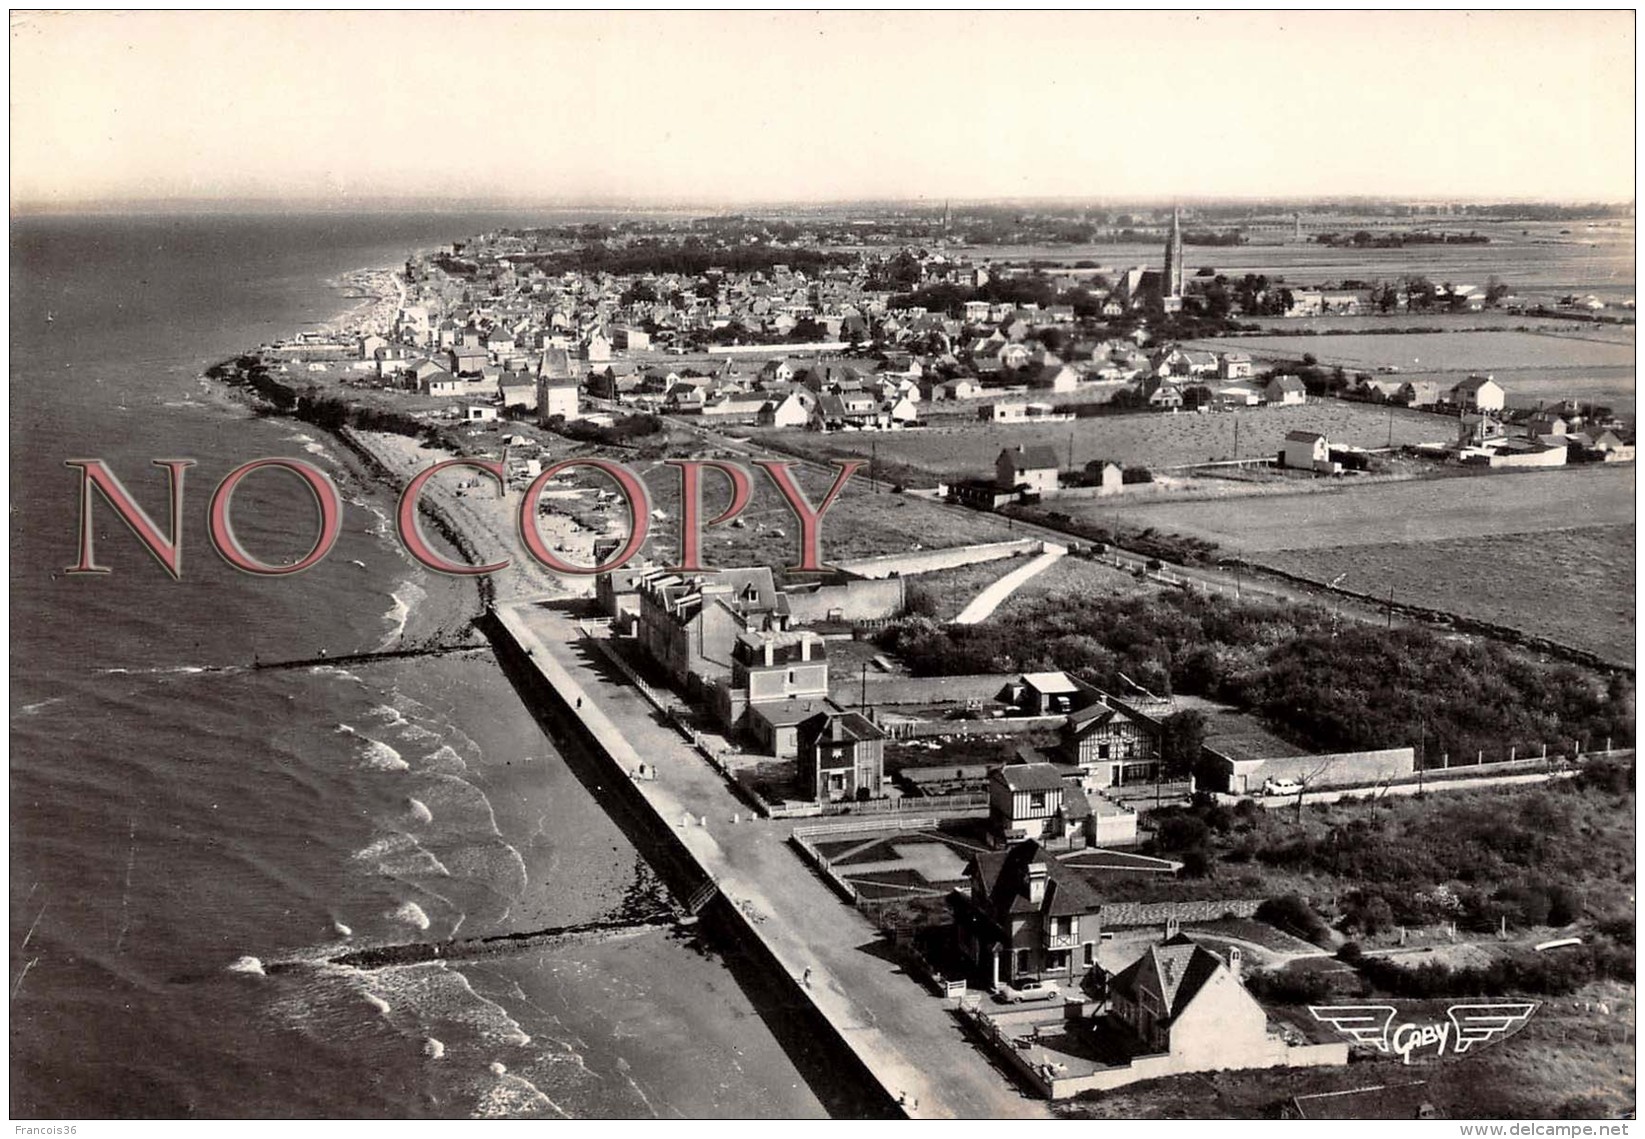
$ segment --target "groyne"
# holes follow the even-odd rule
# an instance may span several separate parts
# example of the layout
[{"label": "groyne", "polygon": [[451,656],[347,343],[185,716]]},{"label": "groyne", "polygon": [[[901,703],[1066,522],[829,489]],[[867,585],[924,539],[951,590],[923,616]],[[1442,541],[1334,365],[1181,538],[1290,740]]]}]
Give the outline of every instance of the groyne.
[{"label": "groyne", "polygon": [[722,893],[712,871],[684,840],[684,831],[660,813],[631,775],[637,760],[619,754],[611,735],[591,723],[594,704],[559,663],[525,643],[507,609],[493,607],[476,624],[492,642],[499,663],[534,717],[555,739],[568,766],[646,859],[685,910],[696,916],[704,940],[719,952],[786,1052],[833,1115],[872,1118],[905,1118],[908,1112],[856,1048],[811,998],[802,977],[770,947],[756,919]]}]

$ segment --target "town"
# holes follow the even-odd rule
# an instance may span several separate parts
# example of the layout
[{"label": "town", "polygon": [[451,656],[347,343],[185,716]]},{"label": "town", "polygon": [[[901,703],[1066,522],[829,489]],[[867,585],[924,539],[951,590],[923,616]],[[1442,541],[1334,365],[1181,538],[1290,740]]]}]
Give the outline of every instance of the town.
[{"label": "town", "polygon": [[[1470,251],[1572,221],[1431,212],[1368,218],[1151,214],[1010,219],[943,208],[913,215],[641,222],[493,232],[355,281],[373,308],[356,337],[321,331],[267,346],[215,371],[275,407],[356,440],[398,435],[501,476],[418,482],[432,520],[462,534],[467,511],[508,508],[583,566],[625,561],[561,616],[500,575],[491,598],[508,637],[572,709],[662,819],[707,875],[685,908],[695,914],[718,889],[749,922],[805,872],[881,940],[905,988],[885,998],[903,1013],[933,1001],[989,1064],[897,1101],[904,1111],[998,1111],[1013,1088],[1087,1114],[1133,1085],[1174,1103],[1188,1073],[1247,1073],[1218,1093],[1306,1118],[1347,1110],[1382,1117],[1477,1110],[1459,1064],[1388,1092],[1390,1048],[1337,1030],[1317,1010],[1341,1003],[1478,995],[1544,1002],[1631,976],[1631,929],[1594,880],[1535,842],[1506,848],[1483,836],[1489,820],[1560,836],[1632,793],[1632,667],[1616,639],[1549,629],[1522,609],[1420,594],[1393,574],[1348,586],[1327,555],[1409,546],[1411,558],[1449,558],[1440,541],[1524,534],[1593,495],[1596,532],[1631,485],[1632,409],[1611,394],[1632,350],[1632,295],[1580,297],[1523,283],[1308,277],[1309,256],[1360,248]],[[742,463],[785,455],[798,477],[774,499],[732,478],[680,490],[681,462]],[[929,1026],[857,1051],[868,1068],[953,1062]],[[1545,352],[1544,363],[1420,362],[1472,338]],[[1356,537],[1272,542],[1269,531],[1324,530],[1362,497],[1372,515]],[[985,256],[976,234],[991,248],[1068,236],[1077,258]],[[785,563],[793,538],[829,511],[822,558]],[[1285,274],[1192,267],[1255,247]],[[620,461],[650,488],[624,510],[625,491],[586,467]],[[1465,1068],[1498,1090],[1516,1068],[1480,1049]],[[848,991],[859,967],[836,962],[794,968],[807,988],[814,969]],[[1160,268],[1085,253],[1135,251],[1149,237]],[[1544,521],[1444,529],[1462,513]],[[793,869],[738,858],[780,841]],[[761,897],[732,898],[730,870],[755,877]],[[1483,882],[1468,843],[1499,851]],[[691,533],[671,539],[646,528],[672,518]],[[1508,1031],[1539,1032],[1527,1012]]]}]

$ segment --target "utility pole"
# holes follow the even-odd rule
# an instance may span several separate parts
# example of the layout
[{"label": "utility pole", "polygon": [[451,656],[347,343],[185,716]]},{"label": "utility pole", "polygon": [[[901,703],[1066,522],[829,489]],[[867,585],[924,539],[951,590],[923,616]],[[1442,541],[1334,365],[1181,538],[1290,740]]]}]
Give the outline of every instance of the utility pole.
[{"label": "utility pole", "polygon": [[871,449],[870,480],[873,491],[877,496],[879,489],[876,475],[877,471],[877,439],[871,441]]},{"label": "utility pole", "polygon": [[859,707],[865,715],[867,708],[866,695],[866,678],[868,665],[865,661],[861,667],[860,690],[860,694]]},{"label": "utility pole", "polygon": [[1237,412],[1235,412],[1234,431],[1233,458],[1237,461],[1239,458],[1239,436],[1240,420]]}]

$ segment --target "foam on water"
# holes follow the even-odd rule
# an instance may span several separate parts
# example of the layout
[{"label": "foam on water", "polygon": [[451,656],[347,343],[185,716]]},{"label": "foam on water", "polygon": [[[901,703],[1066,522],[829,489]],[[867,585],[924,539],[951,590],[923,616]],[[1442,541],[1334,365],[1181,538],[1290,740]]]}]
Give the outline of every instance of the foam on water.
[{"label": "foam on water", "polygon": [[438,857],[418,843],[412,836],[401,832],[379,838],[354,855],[355,860],[374,864],[377,873],[396,878],[406,878],[430,875],[450,878],[451,872]]},{"label": "foam on water", "polygon": [[431,1036],[426,1038],[423,1045],[423,1055],[430,1059],[441,1059],[445,1053],[445,1045],[439,1040]]},{"label": "foam on water", "polygon": [[409,814],[418,822],[424,824],[432,823],[433,819],[432,813],[426,805],[418,799],[409,796],[407,802]]},{"label": "foam on water", "polygon": [[246,955],[237,959],[227,967],[228,971],[238,973],[262,976],[266,974],[261,960],[257,956]]},{"label": "foam on water", "polygon": [[396,749],[380,741],[361,736],[364,745],[361,756],[364,765],[374,770],[391,771],[404,771],[409,769],[409,765]]},{"label": "foam on water", "polygon": [[350,927],[339,920],[334,919],[332,925],[333,931],[340,936],[347,938],[352,937],[353,932]]},{"label": "foam on water", "polygon": [[410,901],[405,901],[387,916],[391,919],[424,931],[430,927],[430,920],[425,912],[417,903]]},{"label": "foam on water", "polygon": [[391,594],[394,603],[382,617],[392,626],[378,646],[378,652],[387,649],[404,633],[408,620],[416,605],[428,597],[426,591],[410,579],[399,581]]},{"label": "foam on water", "polygon": [[392,1010],[392,1006],[387,1001],[373,993],[368,991],[362,994],[364,999],[376,1009],[378,1013],[386,1017]]}]

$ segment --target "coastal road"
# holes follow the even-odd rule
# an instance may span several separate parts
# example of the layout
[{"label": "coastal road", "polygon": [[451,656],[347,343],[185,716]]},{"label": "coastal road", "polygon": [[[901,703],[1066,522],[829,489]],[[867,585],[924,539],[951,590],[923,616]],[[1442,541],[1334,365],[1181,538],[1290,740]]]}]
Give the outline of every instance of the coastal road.
[{"label": "coastal road", "polygon": [[675,825],[680,839],[811,1000],[911,1116],[960,1118],[1049,1117],[1048,1104],[1024,1095],[965,1034],[953,1011],[956,1002],[934,996],[885,953],[882,936],[858,911],[845,905],[800,859],[786,841],[792,825],[780,820],[756,820],[720,776],[657,717],[641,694],[606,671],[572,619],[557,608],[524,604],[498,607],[499,618],[621,769],[634,772],[643,761],[656,777],[636,783],[659,816]]}]

